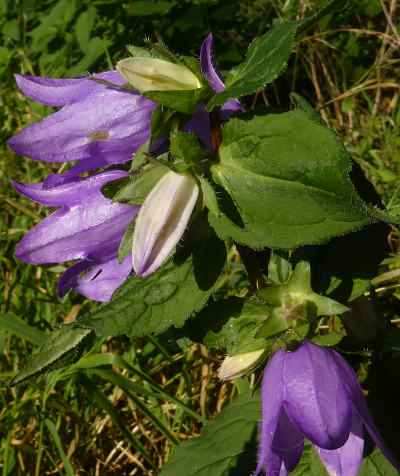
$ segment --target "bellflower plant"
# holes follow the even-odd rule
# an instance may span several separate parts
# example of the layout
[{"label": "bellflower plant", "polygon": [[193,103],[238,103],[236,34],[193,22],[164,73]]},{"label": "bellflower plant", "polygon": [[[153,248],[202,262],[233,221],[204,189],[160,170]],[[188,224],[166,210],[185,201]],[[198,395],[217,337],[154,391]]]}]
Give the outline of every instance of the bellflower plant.
[{"label": "bellflower plant", "polygon": [[390,462],[399,470],[400,465],[387,449],[380,436],[368,409],[358,380],[352,369],[340,355],[331,349],[318,346],[308,341],[304,341],[295,352],[277,351],[271,359],[264,374],[262,385],[262,417],[258,464],[254,476],[258,475],[264,466],[267,476],[277,475],[285,476],[297,466],[303,451],[304,438],[309,439],[316,449],[329,474],[340,476],[356,476],[361,464],[364,440],[363,435],[363,426],[365,426],[378,447]]},{"label": "bellflower plant", "polygon": [[[347,336],[346,348],[357,342],[358,326],[345,324],[354,317],[356,299],[364,296],[386,251],[389,226],[400,221],[385,211],[372,188],[332,129],[326,127],[310,103],[293,91],[290,98],[277,99],[279,110],[266,107],[246,112],[240,100],[263,90],[284,72],[298,37],[339,3],[334,1],[307,19],[279,23],[250,44],[244,61],[222,77],[214,60],[211,34],[202,42],[199,59],[175,54],[162,45],[146,41],[146,48],[128,47],[131,57],[117,61],[116,70],[76,79],[50,79],[16,75],[18,86],[32,99],[62,109],[18,132],[8,143],[13,150],[36,160],[76,163],[63,174],[52,174],[39,184],[12,182],[17,191],[42,205],[60,208],[28,232],[16,249],[17,259],[36,264],[66,262],[71,264],[58,281],[58,292],[62,298],[71,288],[92,299],[107,303],[68,325],[59,326],[11,383],[17,384],[57,366],[76,362],[93,335],[132,337],[168,333],[168,346],[174,338],[182,348],[198,343],[227,353],[218,374],[221,380],[245,379],[269,358],[259,393],[257,377],[238,387],[242,394],[204,427],[204,435],[185,442],[173,454],[159,476],[207,474],[218,476],[236,468],[237,474],[250,474],[254,468],[241,453],[249,448],[255,464],[253,442],[262,416],[256,476],[265,469],[268,476],[285,476],[294,469],[302,456],[305,438],[313,444],[329,475],[357,476],[363,456],[363,427],[367,429],[379,449],[393,466],[400,467],[383,442],[372,419],[356,375],[339,353],[341,340]],[[368,344],[377,357],[390,324],[377,315],[358,309],[373,328]],[[229,277],[225,267],[227,252],[234,246],[242,262],[237,269],[248,274],[248,281]],[[351,355],[367,358],[356,344]],[[289,82],[276,83],[276,95]],[[245,294],[237,287],[240,282],[247,282]]]}]

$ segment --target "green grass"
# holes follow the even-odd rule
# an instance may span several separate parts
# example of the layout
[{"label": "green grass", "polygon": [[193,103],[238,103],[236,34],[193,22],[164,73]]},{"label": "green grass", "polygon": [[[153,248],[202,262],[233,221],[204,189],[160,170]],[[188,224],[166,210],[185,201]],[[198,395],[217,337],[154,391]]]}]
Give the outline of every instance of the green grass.
[{"label": "green grass", "polygon": [[[12,256],[21,237],[51,211],[18,195],[9,184],[10,179],[37,183],[59,167],[17,156],[4,145],[5,140],[25,126],[49,113],[50,109],[25,98],[16,88],[11,74],[16,73],[63,77],[108,69],[125,54],[125,44],[140,44],[144,35],[163,40],[173,49],[186,54],[198,53],[201,41],[211,29],[214,34],[217,56],[225,69],[241,59],[251,38],[271,25],[277,17],[291,18],[300,11],[304,14],[310,9],[310,2],[300,1],[180,1],[166,14],[136,16],[134,2],[67,0],[41,2],[4,0],[0,5],[0,70],[1,74],[0,103],[0,197],[3,211],[0,226],[1,265],[0,332],[0,468],[2,475],[100,475],[155,474],[176,448],[177,442],[198,435],[205,420],[213,417],[239,391],[235,385],[219,383],[216,375],[223,353],[210,353],[198,344],[183,352],[169,337],[103,339],[96,342],[77,364],[16,388],[8,388],[9,381],[24,365],[36,347],[54,325],[71,321],[79,314],[98,306],[72,291],[62,303],[57,296],[56,282],[66,265],[38,266],[21,263]],[[341,14],[327,19],[298,44],[288,72],[261,95],[245,99],[247,103],[279,105],[293,88],[319,108],[322,116],[338,133],[381,195],[384,203],[392,213],[400,213],[400,137],[399,71],[394,48],[399,36],[391,28],[378,2],[366,0],[351,6]],[[394,229],[390,236],[390,250],[373,283],[384,314],[394,322],[400,321],[400,233]],[[251,294],[243,265],[232,248],[218,296]],[[398,359],[400,346],[398,337],[389,346],[390,359]]]}]

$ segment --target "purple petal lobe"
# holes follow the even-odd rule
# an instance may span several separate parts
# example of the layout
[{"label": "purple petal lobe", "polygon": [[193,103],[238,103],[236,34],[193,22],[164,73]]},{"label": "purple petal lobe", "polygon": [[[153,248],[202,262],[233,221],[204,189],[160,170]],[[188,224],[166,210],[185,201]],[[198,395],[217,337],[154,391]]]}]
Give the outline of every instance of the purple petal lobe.
[{"label": "purple petal lobe", "polygon": [[203,75],[207,78],[211,87],[218,93],[223,91],[225,88],[225,84],[215,63],[212,47],[212,34],[210,34],[203,42],[200,53],[201,70]]},{"label": "purple petal lobe", "polygon": [[260,441],[257,467],[254,476],[257,476],[267,462],[274,438],[280,415],[283,396],[283,373],[286,357],[285,351],[281,349],[273,355],[264,374],[262,385],[262,421],[260,431]]},{"label": "purple petal lobe", "polygon": [[384,455],[397,470],[400,471],[400,463],[391,453],[383,441],[374,423],[366,403],[365,398],[357,378],[354,372],[347,362],[336,352],[332,351],[333,355],[342,378],[347,397],[352,404],[353,410],[363,422],[374,441]]},{"label": "purple petal lobe", "polygon": [[362,422],[357,414],[353,413],[350,432],[347,442],[341,447],[334,450],[325,450],[316,446],[316,449],[329,474],[333,474],[337,476],[357,476],[362,460],[363,448],[364,444]]},{"label": "purple petal lobe", "polygon": [[302,454],[304,446],[304,437],[296,430],[283,408],[282,408],[272,444],[271,450],[267,458],[265,466],[267,475],[276,476],[286,476],[297,466]]},{"label": "purple petal lobe", "polygon": [[308,342],[304,341],[300,347],[294,352],[286,354],[286,362],[283,379],[285,383],[284,407],[290,419],[299,432],[319,447],[326,449],[335,449],[342,446],[347,440],[349,432],[352,412],[350,403],[344,391],[341,375],[332,356],[332,351]]},{"label": "purple petal lobe", "polygon": [[134,92],[103,87],[96,90],[82,100],[66,106],[61,110],[47,117],[43,121],[32,124],[21,131],[8,141],[8,145],[17,153],[36,159],[53,162],[60,162],[71,161],[96,157],[97,162],[101,157],[103,165],[129,160],[138,147],[150,138],[150,129],[149,122],[155,103]]},{"label": "purple petal lobe", "polygon": [[[83,100],[87,96],[97,90],[106,88],[107,86],[98,83],[86,77],[71,79],[53,79],[41,77],[20,75],[15,75],[16,82],[25,95],[34,100],[50,106],[62,106]],[[109,71],[98,74],[95,74],[91,77],[105,80],[113,84],[121,85],[127,82],[121,77],[117,71]]]},{"label": "purple petal lobe", "polygon": [[[103,302],[108,302],[116,289],[122,284],[129,274],[132,268],[131,255],[128,255],[121,265],[119,264],[117,255],[107,261],[100,263],[96,263],[90,260],[84,260],[74,264],[62,275],[58,284],[58,289],[61,299],[71,288],[90,299]],[[81,273],[88,270],[91,270],[81,277]]]},{"label": "purple petal lobe", "polygon": [[43,183],[39,183],[35,184],[12,181],[13,187],[19,192],[30,199],[41,204],[48,206],[71,206],[79,204],[90,199],[98,194],[101,187],[107,182],[127,176],[126,172],[118,170],[108,171],[83,179],[76,179],[73,181],[62,184],[58,186],[45,188]]}]

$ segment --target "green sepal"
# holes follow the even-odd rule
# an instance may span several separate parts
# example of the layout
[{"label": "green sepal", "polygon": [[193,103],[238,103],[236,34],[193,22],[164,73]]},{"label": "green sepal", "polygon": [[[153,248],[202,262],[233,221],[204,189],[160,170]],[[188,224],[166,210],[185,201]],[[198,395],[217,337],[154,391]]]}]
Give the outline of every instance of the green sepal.
[{"label": "green sepal", "polygon": [[265,301],[269,306],[281,309],[284,316],[288,319],[305,319],[312,322],[317,316],[341,314],[349,309],[347,307],[331,299],[316,293],[312,290],[311,283],[311,272],[309,263],[303,261],[298,263],[294,271],[287,284],[282,284],[263,289],[258,292],[258,296]]},{"label": "green sepal", "polygon": [[203,205],[212,213],[216,216],[219,216],[219,208],[217,196],[211,182],[207,180],[204,176],[199,174],[200,175],[196,175],[197,179],[199,180],[201,189]]},{"label": "green sepal", "polygon": [[345,336],[344,334],[338,331],[333,331],[329,333],[324,335],[317,335],[311,339],[312,342],[318,345],[323,346],[334,346],[338,344]]},{"label": "green sepal", "polygon": [[175,110],[169,108],[165,106],[159,105],[153,110],[150,121],[151,131],[151,142],[158,139],[167,138],[170,136],[171,131],[178,130],[182,128],[188,118]]},{"label": "green sepal", "polygon": [[126,47],[129,53],[132,57],[151,57],[152,55],[150,51],[144,48],[135,46],[134,45],[130,45]]},{"label": "green sepal", "polygon": [[128,177],[124,177],[105,183],[100,190],[103,196],[109,199],[113,200],[115,196],[121,189],[129,184],[131,179]]},{"label": "green sepal", "polygon": [[123,264],[122,263],[128,255],[128,254],[132,252],[133,236],[136,220],[136,216],[135,216],[128,226],[120,243],[118,250],[118,254],[119,264]]},{"label": "green sepal", "polygon": [[168,107],[184,114],[191,115],[195,113],[197,104],[203,101],[214,93],[208,85],[206,86],[197,89],[189,90],[183,90],[151,91],[143,92],[143,95],[149,99],[156,102],[161,105]]},{"label": "green sepal", "polygon": [[46,340],[37,350],[21,371],[10,381],[10,386],[14,386],[22,383],[36,376],[41,375],[50,371],[70,365],[78,360],[91,341],[90,338],[94,336],[93,330],[87,329],[77,328],[70,324],[65,325],[61,325],[53,330]]},{"label": "green sepal", "polygon": [[190,132],[172,132],[170,138],[170,152],[173,158],[178,159],[182,159],[189,167],[206,161],[209,157],[209,153],[201,146],[197,134]]},{"label": "green sepal", "polygon": [[149,193],[155,185],[169,169],[163,165],[151,163],[144,166],[143,171],[139,174],[133,176],[130,181],[120,188],[113,198],[114,203],[116,201],[131,205],[141,205]]},{"label": "green sepal", "polygon": [[150,141],[147,141],[138,148],[134,154],[131,164],[130,171],[128,172],[132,173],[137,172],[144,164],[149,158],[149,155]]}]

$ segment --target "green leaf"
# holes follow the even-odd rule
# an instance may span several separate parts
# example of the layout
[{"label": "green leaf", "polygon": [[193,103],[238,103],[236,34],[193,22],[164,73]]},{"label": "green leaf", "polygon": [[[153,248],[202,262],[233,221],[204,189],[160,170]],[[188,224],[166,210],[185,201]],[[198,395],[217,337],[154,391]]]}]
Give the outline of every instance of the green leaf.
[{"label": "green leaf", "polygon": [[16,375],[12,380],[10,384],[12,386],[17,385],[37,375],[40,375],[49,371],[66,366],[78,359],[86,347],[90,336],[93,332],[89,329],[85,329],[74,327],[71,325],[62,325],[52,331],[45,342],[40,346],[25,366],[23,370]]},{"label": "green leaf", "polygon": [[215,190],[210,182],[206,178],[201,175],[196,175],[200,183],[202,195],[203,203],[214,215],[219,216],[219,208],[218,201]]},{"label": "green leaf", "polygon": [[224,104],[228,99],[250,94],[264,87],[278,77],[286,68],[289,57],[294,46],[295,38],[298,27],[301,22],[285,22],[271,29],[265,34],[252,42],[249,46],[245,61],[239,65],[232,71],[224,91],[214,96],[207,104],[206,108],[209,112],[216,106]]},{"label": "green leaf", "polygon": [[225,246],[207,226],[201,228],[198,221],[193,227],[198,235],[185,238],[183,245],[168,262],[151,275],[145,278],[130,276],[114,294],[111,302],[100,308],[90,315],[82,316],[76,321],[76,325],[93,329],[97,334],[111,336],[126,334],[132,336],[142,335],[148,333],[161,333],[171,326],[180,327],[193,311],[197,311],[201,309],[213,291],[216,283],[226,259]]},{"label": "green leaf", "polygon": [[242,475],[251,474],[256,465],[257,442],[258,436],[258,425],[261,420],[261,401],[259,391],[252,396],[251,392],[240,395],[233,404],[226,407],[210,422],[205,425],[201,436],[181,443],[170,459],[161,471],[160,476],[215,476]]},{"label": "green leaf", "polygon": [[220,187],[221,216],[209,215],[210,222],[222,238],[230,238],[256,249],[267,247],[285,249],[293,249],[304,244],[314,244],[326,242],[329,238],[358,229],[381,218],[382,212],[364,203],[358,196],[348,176],[351,164],[347,151],[328,128],[309,120],[305,112],[297,110],[289,112],[249,118],[232,118],[222,129],[222,143],[220,149],[220,162],[211,167],[213,178]]},{"label": "green leaf", "polygon": [[359,471],[357,476],[397,476],[399,473],[391,464],[377,447],[371,452],[365,459],[364,457]]},{"label": "green leaf", "polygon": [[25,339],[36,344],[43,344],[46,340],[46,334],[16,317],[10,314],[0,313],[0,328],[16,335],[21,338]]},{"label": "green leaf", "polygon": [[45,418],[44,422],[55,444],[58,451],[64,467],[67,476],[74,476],[75,472],[66,454],[62,445],[62,442],[55,425],[49,418]]},{"label": "green leaf", "polygon": [[144,1],[140,0],[132,3],[130,7],[127,10],[127,16],[135,16],[166,15],[177,3],[173,1],[163,1],[156,3],[149,1]]},{"label": "green leaf", "polygon": [[76,37],[80,47],[83,53],[87,53],[88,49],[89,41],[90,37],[93,27],[95,19],[97,15],[97,10],[93,7],[89,7],[88,10],[80,14],[76,23],[75,30],[76,28]]}]

